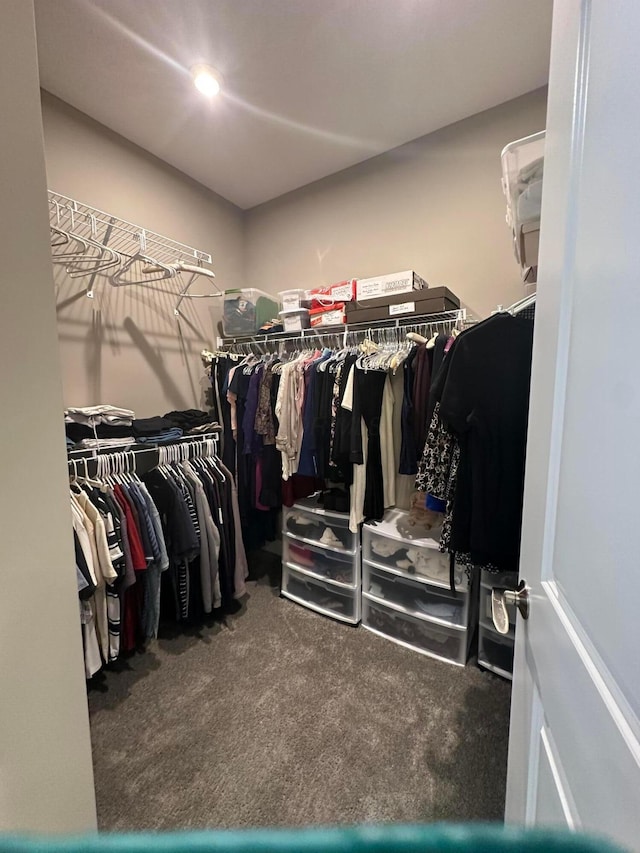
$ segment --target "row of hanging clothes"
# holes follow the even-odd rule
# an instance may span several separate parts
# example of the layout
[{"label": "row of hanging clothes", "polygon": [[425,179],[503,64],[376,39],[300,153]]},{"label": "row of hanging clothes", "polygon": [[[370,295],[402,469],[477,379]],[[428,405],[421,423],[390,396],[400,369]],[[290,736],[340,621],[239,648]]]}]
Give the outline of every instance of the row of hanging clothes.
[{"label": "row of hanging clothes", "polygon": [[114,453],[70,460],[70,495],[86,676],[93,677],[105,664],[111,664],[157,637],[161,621],[197,623],[209,617],[218,618],[239,608],[237,600],[244,595],[248,568],[240,527],[237,494],[233,476],[216,455],[214,441],[209,439],[150,449]]},{"label": "row of hanging clothes", "polygon": [[[356,532],[361,521],[382,519],[386,508],[409,503],[398,494],[398,477],[411,485],[403,493],[411,492],[425,441],[431,377],[460,326],[458,314],[449,319],[390,328],[371,328],[341,336],[330,333],[250,345],[247,352],[202,353],[209,365],[217,420],[223,425],[223,459],[230,469],[237,471],[245,543],[250,547],[260,547],[262,538],[275,538],[257,523],[260,517],[324,488],[326,508],[349,510],[351,529]],[[413,328],[429,333],[428,340],[417,335],[407,334]],[[270,347],[276,352],[254,351]]]}]

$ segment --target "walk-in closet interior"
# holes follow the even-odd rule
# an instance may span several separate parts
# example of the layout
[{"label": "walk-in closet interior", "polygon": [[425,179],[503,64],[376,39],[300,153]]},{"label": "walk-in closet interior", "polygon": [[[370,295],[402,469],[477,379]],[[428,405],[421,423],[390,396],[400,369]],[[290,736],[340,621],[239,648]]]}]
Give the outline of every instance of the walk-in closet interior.
[{"label": "walk-in closet interior", "polygon": [[[8,1],[0,34],[0,63],[11,63],[11,84],[0,82],[5,118],[12,102],[26,124],[5,144],[28,153],[35,166],[12,169],[2,186],[4,237],[22,253],[1,279],[30,328],[0,317],[7,388],[6,425],[20,440],[19,451],[7,448],[5,520],[22,533],[4,558],[15,567],[17,597],[33,598],[32,618],[14,619],[16,715],[51,712],[49,727],[32,745],[47,752],[47,772],[26,770],[14,796],[15,826],[38,830],[100,830],[274,827],[378,822],[503,821],[517,595],[544,160],[552,0],[441,0],[427,3],[266,0],[60,0]],[[54,497],[21,517],[44,483],[54,483]],[[39,675],[21,683],[18,650]],[[21,549],[30,538],[36,553],[25,568]],[[47,788],[35,810],[23,801]]]}]

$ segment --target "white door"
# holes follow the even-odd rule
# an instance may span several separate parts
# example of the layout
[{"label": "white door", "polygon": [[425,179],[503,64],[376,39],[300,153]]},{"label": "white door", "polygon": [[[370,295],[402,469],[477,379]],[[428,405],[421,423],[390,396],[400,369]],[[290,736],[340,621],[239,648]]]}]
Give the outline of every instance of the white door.
[{"label": "white door", "polygon": [[520,574],[530,585],[530,619],[518,616],[509,755],[506,818],[508,822],[563,825],[608,835],[633,850],[640,848],[640,0],[555,0],[545,160],[545,174]]}]

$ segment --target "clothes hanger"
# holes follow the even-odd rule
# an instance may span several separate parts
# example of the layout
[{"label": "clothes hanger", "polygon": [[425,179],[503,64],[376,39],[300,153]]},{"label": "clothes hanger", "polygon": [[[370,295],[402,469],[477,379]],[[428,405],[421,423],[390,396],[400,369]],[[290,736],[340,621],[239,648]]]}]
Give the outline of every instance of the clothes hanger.
[{"label": "clothes hanger", "polygon": [[[164,280],[176,277],[178,274],[175,269],[151,258],[142,252],[137,252],[127,258],[109,278],[110,283],[115,286],[122,286],[134,284],[145,284],[154,281]],[[158,268],[160,272],[153,275],[150,274],[140,279],[126,278],[126,275],[134,266],[138,262],[149,265],[154,268]],[[126,256],[121,255],[121,259]]]},{"label": "clothes hanger", "polygon": [[91,237],[82,239],[88,244],[88,247],[95,248],[99,253],[98,257],[80,257],[72,261],[67,265],[66,270],[68,274],[71,278],[75,278],[103,272],[121,264],[122,258],[117,252],[110,247],[106,246],[97,239],[97,224],[95,215],[90,214],[91,232]]},{"label": "clothes hanger", "polygon": [[50,226],[52,232],[57,235],[58,240],[51,243],[52,247],[58,246],[69,245],[72,241],[77,244],[80,248],[75,250],[51,253],[53,263],[65,263],[69,260],[73,260],[84,254],[88,251],[88,243],[81,237],[72,232],[75,228],[74,213],[73,208],[69,208],[71,223],[71,230],[62,229],[60,222],[60,206],[59,202],[54,202],[56,209],[56,226]]}]

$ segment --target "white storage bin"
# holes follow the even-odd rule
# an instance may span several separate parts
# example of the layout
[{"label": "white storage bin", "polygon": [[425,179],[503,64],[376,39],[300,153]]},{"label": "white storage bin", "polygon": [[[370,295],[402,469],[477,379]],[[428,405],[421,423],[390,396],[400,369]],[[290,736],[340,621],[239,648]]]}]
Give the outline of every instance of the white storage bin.
[{"label": "white storage bin", "polygon": [[368,595],[418,618],[435,621],[447,625],[466,627],[468,618],[469,596],[465,593],[459,593],[455,596],[440,589],[372,566],[365,561],[362,570],[362,590]]},{"label": "white storage bin", "polygon": [[242,289],[225,291],[223,302],[223,317],[222,322],[224,334],[227,337],[255,335],[264,323],[276,319],[279,312],[279,304],[276,297],[256,288],[246,288]]},{"label": "white storage bin", "polygon": [[[491,630],[495,630],[492,613],[492,589],[487,587],[482,583],[480,591],[480,617],[481,624],[488,626]],[[506,607],[509,619],[509,634],[504,636],[508,636],[515,637],[516,609],[515,605],[507,604]]]},{"label": "white storage bin", "polygon": [[280,300],[283,312],[297,310],[301,308],[310,308],[311,302],[308,292],[302,289],[291,289],[279,292]]},{"label": "white storage bin", "polygon": [[466,665],[471,632],[441,625],[420,619],[401,613],[371,599],[363,592],[362,605],[362,625],[369,630],[386,638],[423,654],[462,666]]},{"label": "white storage bin", "polygon": [[353,533],[349,529],[349,516],[345,514],[308,507],[301,503],[297,503],[293,507],[283,510],[283,532],[309,543],[319,545],[330,551],[353,554],[358,550],[358,535]]},{"label": "white storage bin", "polygon": [[359,585],[360,574],[359,567],[360,556],[358,552],[351,554],[325,549],[319,546],[310,545],[304,540],[286,534],[283,538],[283,565],[287,565],[296,569],[303,574],[330,582],[335,585],[354,588]]},{"label": "white storage bin", "polygon": [[285,332],[294,332],[309,328],[310,324],[310,314],[308,309],[304,308],[296,308],[281,311],[279,314]]},{"label": "white storage bin", "polygon": [[350,590],[344,589],[301,573],[290,566],[283,566],[283,574],[281,591],[284,596],[315,611],[342,621],[354,624],[359,623],[359,598],[358,591],[354,589]]},{"label": "white storage bin", "polygon": [[478,664],[487,669],[510,679],[512,678],[514,653],[514,640],[507,636],[501,635],[494,631],[488,630],[481,626],[478,645]]},{"label": "white storage bin", "polygon": [[[450,589],[450,558],[448,554],[439,552],[440,529],[429,531],[410,527],[407,521],[408,513],[400,510],[391,510],[386,513],[382,522],[368,523],[363,526],[363,557],[367,562],[397,571],[408,577],[424,578],[434,585]],[[464,567],[455,565],[454,576],[456,590],[467,591],[469,585]]]}]

